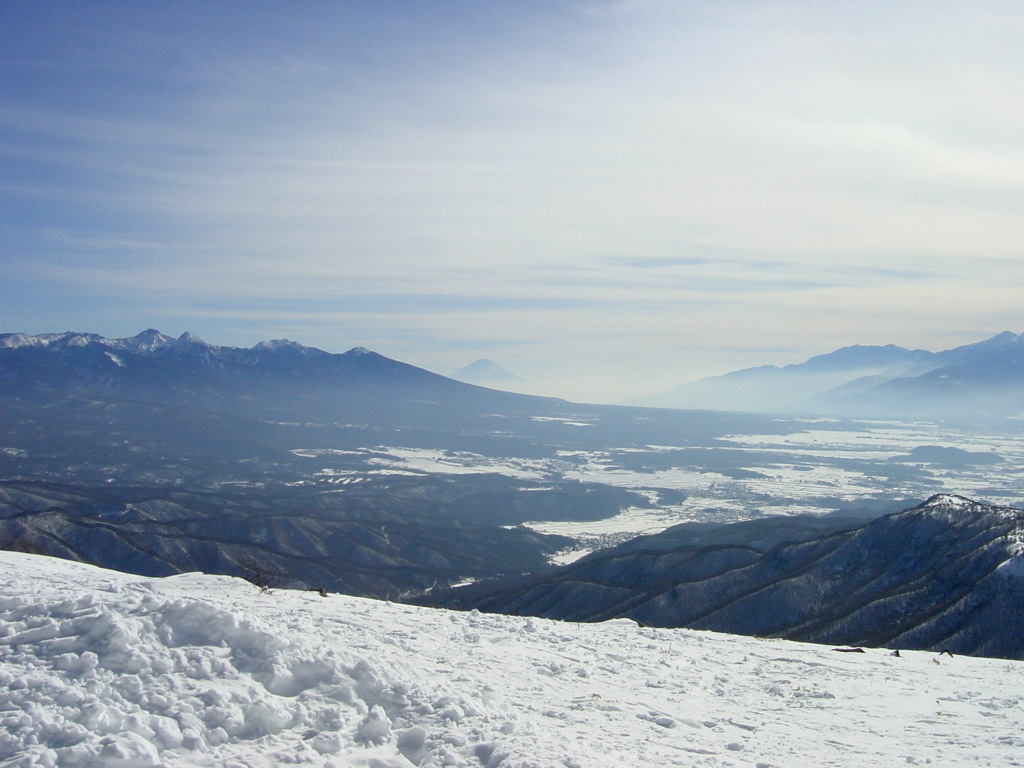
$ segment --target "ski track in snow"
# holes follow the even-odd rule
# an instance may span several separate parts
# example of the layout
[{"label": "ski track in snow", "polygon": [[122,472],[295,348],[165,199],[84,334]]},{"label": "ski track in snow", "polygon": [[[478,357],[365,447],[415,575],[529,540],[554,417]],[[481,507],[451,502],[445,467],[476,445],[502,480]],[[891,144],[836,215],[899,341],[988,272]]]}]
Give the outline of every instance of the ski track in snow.
[{"label": "ski track in snow", "polygon": [[1024,764],[1024,665],[1018,662],[907,652],[836,653],[827,647],[683,630],[648,629],[625,619],[593,625],[426,609],[351,597],[281,590],[266,595],[241,579],[192,574],[154,580],[36,556],[0,551],[0,766],[190,766],[275,766],[288,764],[372,768],[459,766],[502,768],[661,766],[1008,766]]}]

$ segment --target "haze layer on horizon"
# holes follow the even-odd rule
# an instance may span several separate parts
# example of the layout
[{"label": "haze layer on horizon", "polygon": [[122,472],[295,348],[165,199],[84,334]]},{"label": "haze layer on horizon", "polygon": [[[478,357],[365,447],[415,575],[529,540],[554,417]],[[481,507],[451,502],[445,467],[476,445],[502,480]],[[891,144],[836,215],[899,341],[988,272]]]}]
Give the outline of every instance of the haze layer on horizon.
[{"label": "haze layer on horizon", "polygon": [[484,356],[521,377],[531,392],[608,403],[743,366],[793,362],[855,342],[941,349],[1021,328],[1024,226],[1024,7],[1004,2],[648,2],[242,3],[10,2],[0,6],[0,331],[89,331],[119,338],[153,326],[173,335],[188,330],[215,344],[243,346],[282,337],[337,353],[356,345],[446,374]]}]

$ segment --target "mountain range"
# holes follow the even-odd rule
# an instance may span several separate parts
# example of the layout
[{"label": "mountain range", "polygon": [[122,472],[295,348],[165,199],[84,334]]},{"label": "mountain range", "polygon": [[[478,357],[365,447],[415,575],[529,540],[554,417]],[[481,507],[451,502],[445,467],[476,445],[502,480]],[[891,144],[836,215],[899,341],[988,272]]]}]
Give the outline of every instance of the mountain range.
[{"label": "mountain range", "polygon": [[[652,478],[663,470],[715,468],[724,478],[743,479],[757,456],[726,439],[735,434],[786,435],[799,427],[773,416],[583,405],[472,386],[358,348],[336,355],[281,339],[245,349],[209,345],[189,333],[175,339],[151,330],[123,340],[89,334],[0,335],[0,547],[49,554],[153,576],[198,569],[272,582],[384,597],[423,594],[429,603],[583,620],[624,616],[645,622],[823,642],[924,648],[1022,658],[1021,512],[947,496],[867,522],[834,516],[747,521],[734,527],[680,526],[594,554],[564,569],[549,569],[548,557],[569,542],[522,527],[527,520],[590,522],[656,504],[682,502],[684,494],[654,485],[631,488],[573,478],[588,456],[601,455],[604,471]],[[852,348],[816,358],[777,376],[829,376],[877,365],[904,374],[864,389],[912,399],[917,388],[956,376],[958,397],[993,389],[1010,405],[1021,338],[1003,333],[987,342],[935,355],[892,348]],[[1001,458],[941,445],[917,445],[903,458],[935,464],[998,462]],[[445,458],[448,470],[419,469],[405,454]],[[465,590],[445,591],[466,578],[480,581]],[[884,470],[855,461],[850,471]]]},{"label": "mountain range", "polygon": [[532,479],[485,472],[447,473],[385,468],[389,447],[528,459],[552,454],[573,440],[602,440],[600,428],[583,434],[558,419],[576,415],[577,408],[559,400],[506,393],[461,383],[358,347],[338,355],[287,341],[264,342],[248,349],[209,345],[188,332],[175,339],[150,329],[131,338],[111,339],[88,333],[0,334],[0,545],[154,576],[193,570],[251,576],[286,583],[375,596],[390,596],[466,579],[545,568],[549,554],[570,544],[564,537],[539,535],[517,525],[528,519],[600,519],[648,501],[634,492],[600,484],[549,478]]},{"label": "mountain range", "polygon": [[[395,488],[393,484],[362,488],[357,494],[331,494],[308,488],[290,492],[260,487],[257,491],[138,487],[84,488],[37,482],[0,481],[0,548],[42,554],[149,576],[164,576],[193,571],[242,576],[263,587],[296,587],[392,598],[464,577],[470,579],[548,569],[546,556],[571,543],[563,537],[541,535],[524,528],[460,524],[458,505],[432,496],[430,480]],[[493,483],[479,483],[479,490],[493,492]],[[383,508],[376,515],[365,509],[376,504]]]},{"label": "mountain range", "polygon": [[749,368],[685,384],[646,399],[642,404],[663,407],[819,415],[859,418],[962,418],[1018,416],[1024,412],[1024,336],[1006,331],[984,341],[936,353],[894,346],[849,346],[793,365]]},{"label": "mountain range", "polygon": [[[566,403],[554,399],[520,395],[470,384],[509,385],[514,379],[488,360],[475,361],[450,379],[358,347],[339,355],[285,340],[266,341],[247,349],[210,345],[188,332],[174,339],[151,329],[127,339],[108,339],[90,333],[0,334],[0,382],[21,395],[72,394],[126,396],[135,400],[196,405],[222,413],[303,421],[322,420],[325,411],[344,419],[395,426],[409,420],[442,424],[453,415],[443,404],[458,401],[460,414],[529,409]],[[652,407],[897,419],[1004,417],[1024,414],[1024,337],[1007,331],[981,342],[936,353],[894,346],[849,346],[793,365],[749,368],[679,386],[639,403]]]},{"label": "mountain range", "polygon": [[740,523],[706,531],[691,540],[681,539],[679,531],[640,538],[617,548],[599,552],[553,573],[515,583],[477,584],[434,597],[431,605],[577,621],[630,618],[648,626],[689,628],[830,644],[929,650],[1023,659],[1024,648],[1024,511],[981,504],[958,496],[943,493],[916,507],[857,525],[837,518],[829,531],[826,520],[808,527],[788,522],[789,529]]},{"label": "mountain range", "polygon": [[[138,401],[199,406],[220,413],[281,419],[323,421],[326,413],[333,418],[388,425],[399,424],[407,416],[430,421],[431,406],[457,399],[463,412],[533,406],[545,400],[490,390],[450,379],[358,347],[338,355],[286,340],[265,341],[247,349],[207,344],[190,332],[173,339],[151,328],[131,338],[109,339],[89,333],[26,334],[0,334],[0,383],[25,396],[66,395],[128,397]],[[452,414],[446,413],[437,417],[444,420]]]}]

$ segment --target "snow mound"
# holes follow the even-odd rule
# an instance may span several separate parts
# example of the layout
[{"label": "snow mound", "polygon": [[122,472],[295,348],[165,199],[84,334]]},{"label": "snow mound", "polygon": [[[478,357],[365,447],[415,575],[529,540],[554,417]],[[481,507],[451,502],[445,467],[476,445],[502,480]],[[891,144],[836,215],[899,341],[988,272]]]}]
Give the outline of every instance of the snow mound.
[{"label": "snow mound", "polygon": [[824,647],[679,630],[652,630],[624,620],[592,625],[425,609],[334,595],[285,591],[264,594],[241,580],[192,574],[152,580],[32,555],[0,552],[0,766],[26,768],[68,766],[313,766],[521,768],[644,765],[850,766],[907,763],[1013,765],[1024,743],[1018,663],[917,653],[835,653]]}]

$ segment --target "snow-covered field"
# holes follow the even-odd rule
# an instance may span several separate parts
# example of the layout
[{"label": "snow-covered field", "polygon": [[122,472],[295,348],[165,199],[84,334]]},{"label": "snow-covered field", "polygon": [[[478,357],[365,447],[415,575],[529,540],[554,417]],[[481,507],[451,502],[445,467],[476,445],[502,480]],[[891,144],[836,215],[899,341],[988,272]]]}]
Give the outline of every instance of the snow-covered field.
[{"label": "snow-covered field", "polygon": [[519,768],[621,766],[1008,766],[1024,764],[1024,664],[906,652],[839,653],[823,647],[680,630],[653,630],[625,621],[583,625],[472,613],[462,614],[310,592],[263,592],[237,579],[192,574],[153,580],[35,556],[0,551],[0,766],[272,766],[294,764],[399,768],[414,765]]},{"label": "snow-covered field", "polygon": [[[877,422],[860,422],[860,429],[831,430],[829,420],[807,421],[805,430],[782,435],[736,435],[726,439],[738,447],[800,458],[805,462],[798,472],[763,470],[770,478],[769,482],[753,481],[747,485],[752,492],[772,494],[778,483],[794,496],[811,498],[833,486],[835,496],[846,499],[869,498],[891,488],[912,495],[944,491],[984,497],[987,502],[1007,506],[1020,503],[1024,491],[1024,435],[1019,431],[987,432],[969,432],[929,423]],[[898,460],[915,446],[934,445],[983,454],[992,452],[1005,460],[1001,464],[957,467],[926,465],[934,480],[927,488],[914,483],[880,482],[878,478],[857,473],[843,473],[828,465],[831,459],[850,459],[871,462]],[[914,462],[902,458],[902,462],[914,467]]]},{"label": "snow-covered field", "polygon": [[[742,466],[751,476],[731,477],[701,465],[626,469],[616,458],[625,453],[669,453],[688,447],[663,445],[591,451],[560,451],[557,457],[536,459],[484,456],[477,453],[393,446],[378,446],[356,450],[294,449],[292,453],[315,461],[331,454],[367,458],[364,468],[335,469],[311,463],[310,479],[342,487],[385,475],[414,475],[496,474],[531,482],[567,480],[606,484],[645,493],[653,504],[631,508],[602,521],[535,520],[526,524],[539,532],[576,538],[578,545],[553,559],[567,563],[595,549],[611,546],[640,534],[652,534],[686,521],[727,523],[769,515],[822,514],[845,504],[855,506],[894,498],[923,500],[938,492],[964,493],[989,503],[1008,506],[1019,505],[1024,497],[1024,433],[1010,429],[1000,432],[967,432],[937,424],[881,421],[839,422],[829,419],[783,419],[795,429],[777,434],[733,434],[713,444],[749,454],[751,460]],[[955,466],[915,463],[906,457],[916,447],[931,445],[1002,457],[1002,463]],[[676,502],[659,502],[659,493],[667,488],[686,497]],[[923,470],[906,478],[889,474],[894,466]]]}]

